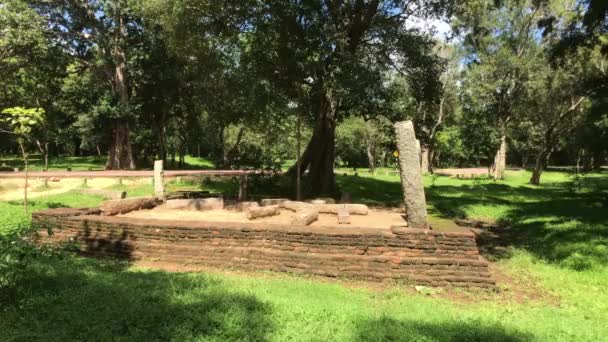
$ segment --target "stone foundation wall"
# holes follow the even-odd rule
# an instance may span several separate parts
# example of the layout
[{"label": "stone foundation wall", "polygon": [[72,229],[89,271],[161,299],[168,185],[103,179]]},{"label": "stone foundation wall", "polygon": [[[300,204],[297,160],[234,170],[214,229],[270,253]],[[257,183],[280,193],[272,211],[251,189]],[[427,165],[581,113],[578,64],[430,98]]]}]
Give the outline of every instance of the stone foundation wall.
[{"label": "stone foundation wall", "polygon": [[415,284],[438,286],[481,287],[494,287],[494,282],[489,275],[487,262],[480,260],[474,236],[471,232],[443,232],[406,228],[388,230],[369,228],[337,227],[296,227],[273,224],[197,222],[150,220],[105,216],[99,216],[98,209],[70,209],[60,208],[33,213],[33,223],[39,230],[42,241],[51,243],[72,242],[82,251],[89,254],[108,255],[168,263],[249,270],[265,270],[312,274],[333,277],[346,277],[373,280],[396,279]]}]

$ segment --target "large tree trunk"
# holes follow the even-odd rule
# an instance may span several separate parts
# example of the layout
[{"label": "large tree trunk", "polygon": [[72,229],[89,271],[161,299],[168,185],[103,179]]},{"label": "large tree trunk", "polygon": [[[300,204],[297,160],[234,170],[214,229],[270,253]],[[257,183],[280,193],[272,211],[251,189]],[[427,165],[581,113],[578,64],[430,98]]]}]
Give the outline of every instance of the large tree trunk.
[{"label": "large tree trunk", "polygon": [[[120,110],[124,115],[127,111],[129,98],[128,95],[126,61],[126,53],[121,45],[126,37],[126,22],[125,18],[122,14],[120,8],[115,8],[115,20],[118,27],[115,31],[113,56],[115,64],[113,86],[114,84],[114,91],[118,98]],[[119,119],[114,122],[107,163],[106,162],[105,170],[120,169],[134,169],[135,166],[129,134],[129,124],[124,120]]]},{"label": "large tree trunk", "polygon": [[135,164],[132,152],[131,144],[129,138],[129,127],[128,123],[119,121],[114,124],[112,133],[112,137],[108,151],[108,159],[105,166],[105,170],[130,169],[135,169]]},{"label": "large tree trunk", "polygon": [[236,140],[234,144],[230,149],[231,150],[226,150],[226,149],[225,145],[223,149],[222,165],[225,166],[222,168],[232,168],[233,161],[238,152],[244,133],[244,127],[241,127],[237,135]]},{"label": "large tree trunk", "polygon": [[501,137],[499,149],[497,151],[494,160],[491,172],[494,179],[504,179],[504,174],[506,167],[507,143],[506,139],[506,135],[503,134]]},{"label": "large tree trunk", "polygon": [[535,185],[539,185],[540,183],[540,178],[543,171],[545,167],[545,164],[550,153],[550,150],[545,148],[536,156],[536,160],[535,165],[532,176],[529,182],[531,184]]},{"label": "large tree trunk", "polygon": [[[330,91],[325,91],[321,99],[316,124],[311,138],[302,157],[301,168],[302,173],[308,168],[309,170],[307,191],[309,196],[316,197],[323,195],[331,196],[335,194],[336,188],[334,169],[335,147],[336,109],[336,101]],[[296,172],[293,168],[289,172]]]}]

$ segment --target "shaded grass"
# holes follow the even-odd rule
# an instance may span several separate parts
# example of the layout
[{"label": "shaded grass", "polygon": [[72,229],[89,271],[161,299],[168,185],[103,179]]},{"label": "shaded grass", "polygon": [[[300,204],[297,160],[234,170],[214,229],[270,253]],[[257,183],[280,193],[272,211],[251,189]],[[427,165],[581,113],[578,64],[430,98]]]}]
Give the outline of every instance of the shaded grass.
[{"label": "shaded grass", "polygon": [[[381,290],[368,289],[360,286],[346,287],[338,283],[322,282],[313,279],[269,273],[256,276],[220,273],[169,273],[131,267],[123,262],[66,256],[38,259],[28,267],[22,286],[13,298],[0,297],[0,319],[3,323],[0,340],[55,341],[96,340],[177,340],[222,341],[226,340],[273,341],[412,341],[529,341],[533,340],[556,341],[568,340],[593,341],[601,340],[608,331],[604,323],[607,313],[600,311],[603,304],[585,307],[576,303],[583,291],[565,294],[562,306],[552,306],[530,299],[523,303],[486,301],[458,304],[440,298],[418,295],[398,286]],[[598,301],[605,298],[606,294],[599,294]]]},{"label": "shaded grass", "polygon": [[[544,183],[540,186],[532,186],[527,184],[531,173],[524,171],[508,171],[505,180],[497,181],[485,178],[475,179],[456,179],[447,177],[425,176],[425,190],[428,203],[428,210],[432,217],[455,219],[469,219],[495,222],[502,226],[509,227],[507,243],[511,246],[524,249],[545,261],[576,269],[584,269],[608,265],[608,193],[608,174],[604,173],[589,174],[575,179],[571,174],[563,172],[546,172],[543,176]],[[397,205],[401,204],[401,192],[398,175],[380,173],[375,176],[365,174],[338,176],[337,181],[343,190],[351,193],[354,201],[375,205],[384,204]]]},{"label": "shaded grass", "polygon": [[254,341],[263,340],[272,330],[272,322],[269,318],[269,307],[251,294],[232,290],[219,279],[203,275],[175,274],[162,272],[127,270],[122,263],[69,257],[61,260],[41,259],[29,266],[27,275],[23,280],[24,285],[15,299],[19,305],[4,306],[0,314],[3,325],[0,335],[0,340],[47,341],[123,340],[128,341],[245,340]]}]

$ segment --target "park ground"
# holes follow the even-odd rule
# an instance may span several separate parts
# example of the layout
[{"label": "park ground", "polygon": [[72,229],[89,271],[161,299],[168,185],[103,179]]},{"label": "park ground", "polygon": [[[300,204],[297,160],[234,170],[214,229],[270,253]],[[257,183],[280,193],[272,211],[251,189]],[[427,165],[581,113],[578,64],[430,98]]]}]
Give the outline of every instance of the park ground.
[{"label": "park ground", "polygon": [[[547,171],[540,186],[527,185],[530,173],[526,171],[508,171],[505,180],[497,181],[483,178],[459,179],[443,176],[426,176],[424,180],[432,224],[439,226],[455,221],[475,227],[482,252],[491,262],[492,271],[498,282],[498,291],[445,289],[431,294],[416,292],[411,284],[380,284],[261,272],[213,271],[202,273],[168,272],[108,259],[88,259],[57,251],[39,252],[23,273],[18,287],[0,288],[0,341],[140,340],[197,340],[412,341],[603,341],[608,332],[608,173],[593,173],[579,176],[566,172]],[[98,180],[99,184],[74,180],[67,183],[62,180],[47,187],[36,183],[32,190],[32,210],[61,206],[80,207],[97,205],[102,199],[66,190],[84,186],[126,189],[131,197],[150,193],[153,186],[146,181]],[[343,190],[351,193],[354,201],[380,206],[399,205],[401,194],[398,175],[382,168],[374,176],[364,171],[339,170],[337,180]],[[24,213],[19,198],[0,198],[0,235],[27,230],[29,219]],[[200,188],[227,193],[236,191],[236,183],[231,180],[200,183],[184,179],[171,181],[169,189]],[[101,161],[94,158],[74,158],[54,161],[52,169],[65,169],[65,161],[75,170],[101,167]],[[270,181],[262,180],[252,185],[253,194],[270,191]],[[18,184],[1,181],[0,194],[18,190]],[[189,157],[191,167],[212,166],[204,160]]]}]

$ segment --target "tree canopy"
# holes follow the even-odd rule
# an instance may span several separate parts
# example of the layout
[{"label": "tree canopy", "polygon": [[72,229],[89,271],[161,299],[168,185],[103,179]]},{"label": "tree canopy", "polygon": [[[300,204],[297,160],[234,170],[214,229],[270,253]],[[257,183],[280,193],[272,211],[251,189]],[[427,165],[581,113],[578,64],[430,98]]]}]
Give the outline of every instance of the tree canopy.
[{"label": "tree canopy", "polygon": [[[532,183],[539,184],[541,172],[550,163],[580,165],[587,170],[605,164],[608,141],[607,8],[603,1],[545,0],[492,1],[478,0],[455,3],[439,0],[264,1],[118,0],[57,1],[5,0],[0,6],[0,108],[40,108],[46,113],[44,122],[34,128],[34,138],[23,147],[38,150],[46,159],[50,155],[106,155],[106,169],[129,169],[148,166],[153,158],[160,158],[177,167],[183,167],[187,153],[211,158],[218,168],[275,168],[298,157],[295,147],[296,127],[300,117],[305,144],[301,156],[307,195],[335,195],[337,190],[333,171],[336,165],[374,168],[393,164],[394,140],[391,123],[405,119],[413,119],[421,145],[423,169],[432,173],[435,166],[488,166],[499,179],[507,164],[535,167]],[[452,31],[447,39],[422,28],[420,22],[448,21]],[[1,135],[2,153],[16,153],[18,145],[14,135]]]}]

